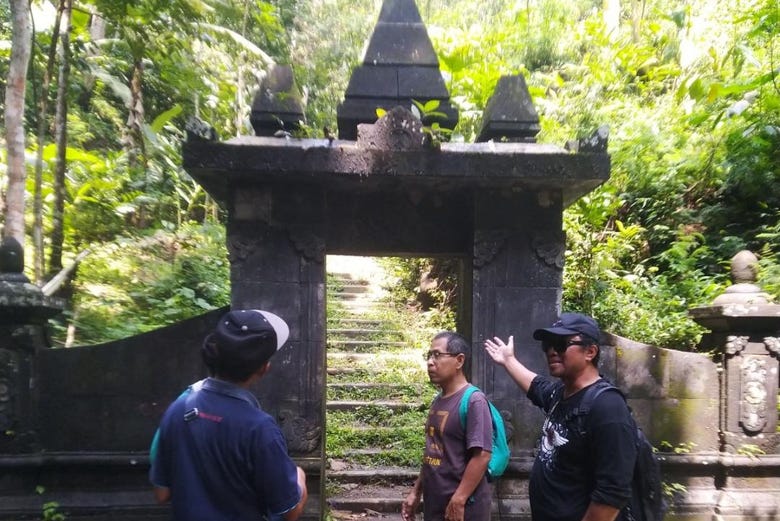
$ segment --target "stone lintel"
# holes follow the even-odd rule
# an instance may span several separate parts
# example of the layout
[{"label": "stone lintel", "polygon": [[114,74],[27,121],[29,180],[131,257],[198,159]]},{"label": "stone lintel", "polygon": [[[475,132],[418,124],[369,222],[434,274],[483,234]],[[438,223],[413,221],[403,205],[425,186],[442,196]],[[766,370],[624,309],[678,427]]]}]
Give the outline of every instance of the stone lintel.
[{"label": "stone lintel", "polygon": [[247,136],[220,143],[185,143],[183,147],[183,163],[186,170],[218,200],[225,203],[232,187],[277,184],[293,186],[298,184],[318,186],[340,191],[369,192],[379,190],[403,191],[409,189],[438,190],[515,190],[536,192],[547,191],[560,192],[565,205],[607,181],[611,162],[607,154],[573,154],[551,145],[520,143],[441,144],[441,150],[387,150],[359,147],[352,141],[330,141],[323,139],[283,139]]}]

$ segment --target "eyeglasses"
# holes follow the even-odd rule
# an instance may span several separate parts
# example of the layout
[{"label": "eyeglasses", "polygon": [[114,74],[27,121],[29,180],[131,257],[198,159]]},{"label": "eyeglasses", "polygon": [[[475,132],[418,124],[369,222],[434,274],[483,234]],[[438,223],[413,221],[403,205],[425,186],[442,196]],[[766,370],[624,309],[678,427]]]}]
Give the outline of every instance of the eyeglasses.
[{"label": "eyeglasses", "polygon": [[437,361],[442,357],[456,357],[460,353],[453,353],[438,351],[429,351],[423,354],[423,359],[426,361],[432,358]]},{"label": "eyeglasses", "polygon": [[574,345],[581,346],[585,346],[590,345],[589,343],[581,340],[570,340],[554,341],[546,340],[542,342],[541,349],[546,353],[551,347],[557,354],[561,355],[565,353],[569,347]]}]

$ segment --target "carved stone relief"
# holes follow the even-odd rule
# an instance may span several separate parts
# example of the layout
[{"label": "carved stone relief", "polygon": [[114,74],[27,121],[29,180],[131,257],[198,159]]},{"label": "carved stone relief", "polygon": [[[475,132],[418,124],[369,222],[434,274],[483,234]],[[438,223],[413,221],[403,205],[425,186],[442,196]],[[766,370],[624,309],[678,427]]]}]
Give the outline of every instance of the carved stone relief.
[{"label": "carved stone relief", "polygon": [[745,336],[741,336],[729,335],[727,339],[725,346],[725,350],[728,355],[733,355],[744,350],[748,343],[749,337]]},{"label": "carved stone relief", "polygon": [[748,433],[757,433],[763,430],[767,422],[767,394],[766,379],[767,375],[766,362],[761,357],[747,356],[743,361],[741,368],[742,376],[742,392],[740,420],[744,430]]},{"label": "carved stone relief", "polygon": [[290,411],[285,410],[280,412],[279,417],[280,428],[286,439],[288,447],[291,453],[298,454],[308,454],[314,451],[320,446],[321,432],[321,427],[308,419],[297,415]]},{"label": "carved stone relief", "polygon": [[564,266],[565,240],[561,237],[553,237],[549,235],[537,235],[532,240],[532,247],[537,257],[543,261],[547,265],[555,267],[562,270]]},{"label": "carved stone relief", "polygon": [[507,440],[511,440],[513,436],[514,432],[514,425],[512,421],[512,415],[510,411],[503,409],[499,411],[504,421],[505,431]]},{"label": "carved stone relief", "polygon": [[510,234],[507,230],[493,230],[491,231],[479,231],[475,233],[474,256],[473,262],[475,268],[479,269],[491,263],[495,257],[505,246]]},{"label": "carved stone relief", "polygon": [[6,349],[0,349],[0,433],[11,431],[17,422],[16,413],[14,409],[14,396],[13,375],[18,372],[18,357],[12,352]]},{"label": "carved stone relief", "polygon": [[388,112],[374,124],[358,124],[357,146],[368,148],[375,148],[387,150],[408,150],[421,149],[423,145],[423,133],[421,121],[408,110],[400,106],[396,106]]},{"label": "carved stone relief", "polygon": [[258,241],[255,239],[248,239],[240,235],[233,236],[229,236],[227,242],[228,255],[231,263],[236,263],[241,264],[250,256],[254,253],[258,246]]},{"label": "carved stone relief", "polygon": [[776,337],[764,337],[764,343],[766,347],[769,352],[775,355],[780,355],[780,338]]},{"label": "carved stone relief", "polygon": [[289,230],[290,239],[294,246],[297,252],[304,256],[308,260],[323,263],[325,259],[325,243],[322,237],[305,228],[300,229],[293,229]]}]

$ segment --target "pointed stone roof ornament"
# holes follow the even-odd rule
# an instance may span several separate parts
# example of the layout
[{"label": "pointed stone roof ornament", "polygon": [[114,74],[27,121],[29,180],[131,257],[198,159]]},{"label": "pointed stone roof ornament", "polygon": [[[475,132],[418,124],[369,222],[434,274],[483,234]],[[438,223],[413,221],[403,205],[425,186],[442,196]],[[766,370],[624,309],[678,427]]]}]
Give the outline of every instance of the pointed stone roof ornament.
[{"label": "pointed stone roof ornament", "polygon": [[535,136],[540,132],[539,118],[522,74],[508,76],[502,76],[499,81],[487,105],[483,115],[483,125],[476,142],[485,142],[490,140],[512,142],[536,142]]},{"label": "pointed stone roof ornament", "polygon": [[444,128],[453,129],[458,121],[458,110],[451,104],[449,94],[439,68],[439,61],[414,0],[384,0],[377,24],[371,36],[362,64],[353,71],[343,102],[338,108],[337,116],[339,139],[356,140],[358,123],[375,123],[378,118],[376,113],[377,107],[389,111],[399,105],[409,109],[413,100],[423,103],[438,99],[440,103],[436,111],[445,114],[444,118],[423,118],[423,124],[428,125],[436,121]]},{"label": "pointed stone roof ornament", "polygon": [[273,136],[282,133],[286,135],[300,128],[301,123],[305,120],[301,95],[295,83],[292,66],[275,64],[271,66],[256,93],[252,106],[250,121],[255,131],[255,136]]}]

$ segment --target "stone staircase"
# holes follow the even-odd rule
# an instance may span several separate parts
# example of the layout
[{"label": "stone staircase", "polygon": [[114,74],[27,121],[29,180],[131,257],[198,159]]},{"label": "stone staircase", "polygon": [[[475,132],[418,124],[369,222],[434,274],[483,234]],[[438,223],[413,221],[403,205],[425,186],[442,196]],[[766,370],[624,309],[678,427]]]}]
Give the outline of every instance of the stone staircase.
[{"label": "stone staircase", "polygon": [[435,392],[428,380],[420,347],[411,345],[409,331],[403,329],[402,312],[383,300],[384,293],[381,287],[381,272],[356,274],[342,268],[333,272],[329,267],[328,294],[326,440],[326,491],[330,520],[360,519],[371,517],[400,521],[401,504],[417,477],[424,439],[424,424],[428,406]]}]

